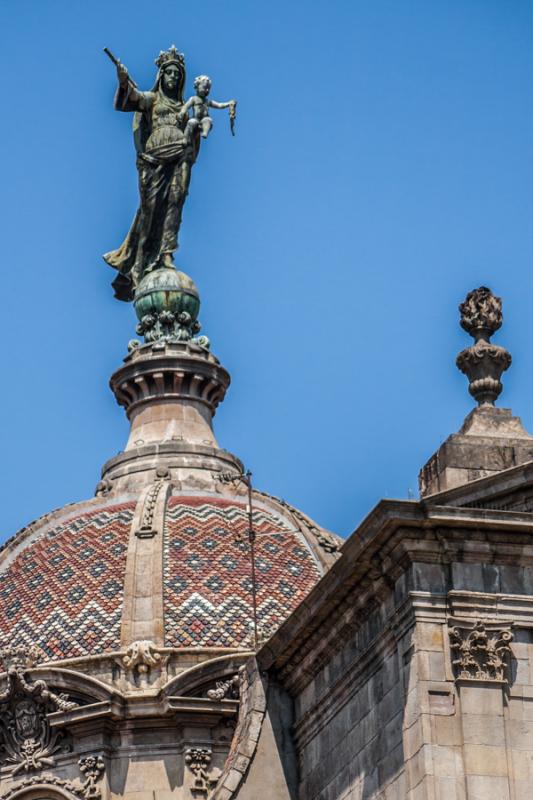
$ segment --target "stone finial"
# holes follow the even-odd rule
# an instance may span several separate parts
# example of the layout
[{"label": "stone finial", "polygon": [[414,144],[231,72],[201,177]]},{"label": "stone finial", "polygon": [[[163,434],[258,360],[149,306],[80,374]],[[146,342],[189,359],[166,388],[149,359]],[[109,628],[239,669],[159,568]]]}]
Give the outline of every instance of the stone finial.
[{"label": "stone finial", "polygon": [[490,338],[502,325],[502,305],[501,298],[497,297],[486,287],[480,287],[468,294],[465,300],[459,307],[461,315],[460,325],[476,340],[473,345],[459,353],[456,362],[457,366],[469,379],[469,392],[476,400],[479,406],[492,406],[502,390],[501,375],[511,364],[511,355],[505,348],[491,343]]},{"label": "stone finial", "polygon": [[481,287],[469,292],[464,302],[459,305],[461,316],[460,326],[477,340],[482,337],[487,339],[501,327],[503,319],[502,314],[502,303],[501,298],[497,297],[486,287]]}]

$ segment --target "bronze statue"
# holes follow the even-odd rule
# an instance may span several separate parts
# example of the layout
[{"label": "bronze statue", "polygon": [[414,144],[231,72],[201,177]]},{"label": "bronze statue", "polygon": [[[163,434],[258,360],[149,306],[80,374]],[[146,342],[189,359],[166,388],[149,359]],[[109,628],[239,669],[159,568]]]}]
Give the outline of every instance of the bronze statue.
[{"label": "bronze statue", "polygon": [[186,133],[188,135],[194,134],[199,127],[202,138],[206,138],[213,126],[213,122],[209,114],[209,108],[222,109],[230,109],[230,122],[232,135],[234,132],[234,127],[236,100],[221,103],[208,98],[212,83],[210,78],[205,75],[200,75],[195,79],[194,84],[196,91],[196,95],[188,99],[184,107],[185,111],[193,110],[193,117],[187,122]]},{"label": "bronze statue", "polygon": [[[136,288],[145,274],[157,268],[174,266],[173,255],[178,247],[178,236],[184,203],[188,193],[192,167],[198,154],[200,143],[200,134],[204,132],[206,123],[199,123],[200,110],[196,109],[195,119],[189,122],[189,109],[195,104],[190,101],[186,104],[183,95],[186,75],[184,57],[173,45],[167,52],[161,52],[155,63],[159,70],[152,91],[142,92],[130,77],[125,66],[106,49],[107,53],[116,65],[119,85],[115,97],[114,106],[116,110],[134,112],[133,127],[139,177],[140,205],[128,234],[119,248],[104,255],[105,262],[120,272],[113,282],[116,298],[126,301],[133,300]],[[234,119],[235,104],[216,104],[206,101],[213,107],[230,107],[230,119]]]}]

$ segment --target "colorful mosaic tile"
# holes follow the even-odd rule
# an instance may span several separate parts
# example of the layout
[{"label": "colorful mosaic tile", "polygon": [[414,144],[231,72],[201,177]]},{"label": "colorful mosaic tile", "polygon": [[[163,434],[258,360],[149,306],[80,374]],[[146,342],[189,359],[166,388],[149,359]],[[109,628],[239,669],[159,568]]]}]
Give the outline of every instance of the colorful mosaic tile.
[{"label": "colorful mosaic tile", "polygon": [[[202,646],[235,647],[249,642],[252,625],[251,567],[247,533],[248,523],[244,504],[219,498],[191,497],[172,497],[169,501],[166,517],[164,578],[166,645],[179,647]],[[258,623],[266,628],[278,626],[302,600],[319,579],[321,574],[313,556],[300,533],[283,518],[271,512],[256,507],[254,511],[254,529],[256,533],[256,570]]]},{"label": "colorful mosaic tile", "polygon": [[18,644],[37,645],[49,659],[80,656],[118,649],[119,643],[127,544],[135,503],[128,503],[109,507],[81,515],[58,525],[45,533],[23,549],[0,575],[0,646]]}]

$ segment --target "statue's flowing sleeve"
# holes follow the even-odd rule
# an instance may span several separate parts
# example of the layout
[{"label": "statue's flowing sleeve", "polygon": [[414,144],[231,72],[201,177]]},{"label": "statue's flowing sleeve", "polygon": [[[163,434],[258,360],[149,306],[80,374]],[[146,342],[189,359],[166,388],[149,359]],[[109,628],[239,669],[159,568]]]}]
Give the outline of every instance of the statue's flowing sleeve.
[{"label": "statue's flowing sleeve", "polygon": [[147,139],[150,133],[151,124],[149,111],[153,103],[154,97],[154,92],[141,92],[129,82],[124,86],[119,85],[114,99],[114,106],[115,110],[127,112],[135,112],[133,123],[133,135],[135,147],[137,153],[143,153]]},{"label": "statue's flowing sleeve", "polygon": [[114,100],[114,106],[115,110],[127,112],[138,111],[143,112],[149,109],[153,100],[153,92],[141,92],[129,82],[124,86],[119,85],[116,92]]}]

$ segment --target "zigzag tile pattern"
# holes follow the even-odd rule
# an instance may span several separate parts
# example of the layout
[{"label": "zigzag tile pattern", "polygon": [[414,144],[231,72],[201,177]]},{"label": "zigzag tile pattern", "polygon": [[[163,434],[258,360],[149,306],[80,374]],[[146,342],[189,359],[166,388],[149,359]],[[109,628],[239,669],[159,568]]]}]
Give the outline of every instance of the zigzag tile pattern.
[{"label": "zigzag tile pattern", "polygon": [[[247,531],[248,523],[244,504],[219,498],[193,497],[172,497],[169,501],[166,517],[164,578],[166,645],[176,647],[206,646],[233,647],[249,643],[252,627],[251,567]],[[277,628],[317,582],[321,574],[313,556],[300,533],[282,517],[260,508],[255,508],[257,605],[259,628],[265,630]]]},{"label": "zigzag tile pattern", "polygon": [[127,544],[135,503],[127,503],[108,507],[72,518],[50,529],[20,551],[8,567],[0,573],[0,646],[19,644],[37,645],[49,659],[81,656],[119,649],[120,631]]}]

